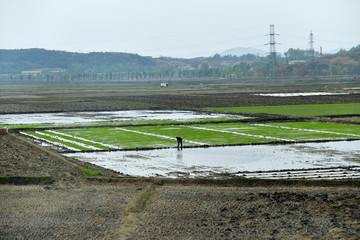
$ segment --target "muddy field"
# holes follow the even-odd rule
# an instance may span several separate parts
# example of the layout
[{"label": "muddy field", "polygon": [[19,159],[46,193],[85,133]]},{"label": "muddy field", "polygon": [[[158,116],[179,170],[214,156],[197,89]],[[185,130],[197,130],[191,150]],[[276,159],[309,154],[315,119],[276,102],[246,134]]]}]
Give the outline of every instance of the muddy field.
[{"label": "muddy field", "polygon": [[[356,82],[344,83],[337,83],[280,85],[268,84],[231,83],[223,84],[218,82],[205,84],[198,82],[192,85],[178,85],[178,83],[170,83],[169,88],[161,88],[157,82],[151,84],[146,82],[141,84],[141,82],[134,86],[116,83],[100,84],[90,84],[83,86],[62,84],[49,87],[43,87],[39,85],[4,86],[0,91],[1,95],[0,102],[0,114],[11,113],[51,112],[90,111],[126,110],[145,109],[196,109],[208,107],[258,106],[271,105],[314,104],[349,103],[360,103],[360,94],[356,92],[352,94],[342,94],[345,92],[344,88],[352,88],[357,87],[360,83]],[[341,93],[340,95],[297,97],[275,97],[254,95],[260,93],[319,92],[324,91],[325,86],[328,92]]]},{"label": "muddy field", "polygon": [[[0,136],[0,176],[20,175],[27,176],[52,175],[55,182],[49,185],[0,185],[0,237],[4,239],[241,239],[360,239],[360,191],[358,187],[308,187],[304,186],[288,187],[276,184],[268,186],[248,186],[236,187],[232,185],[200,184],[196,181],[180,180],[169,182],[155,179],[120,177],[113,177],[117,173],[65,157],[36,145],[21,137],[9,134]],[[37,91],[26,87],[18,88],[10,87],[1,89],[0,113],[48,112],[65,111],[98,111],[132,109],[172,109],[178,107],[186,109],[195,109],[201,107],[236,106],[360,102],[359,94],[346,95],[281,98],[254,96],[249,93],[289,91],[290,86],[243,86],[197,85],[170,88],[166,89],[152,88],[126,90],[118,88],[93,90],[85,89],[45,89]],[[101,171],[103,176],[94,178],[85,176],[75,165],[79,165]],[[323,85],[316,86],[311,85],[291,87],[300,91],[322,89]],[[340,85],[335,84],[328,87],[336,90]]]}]

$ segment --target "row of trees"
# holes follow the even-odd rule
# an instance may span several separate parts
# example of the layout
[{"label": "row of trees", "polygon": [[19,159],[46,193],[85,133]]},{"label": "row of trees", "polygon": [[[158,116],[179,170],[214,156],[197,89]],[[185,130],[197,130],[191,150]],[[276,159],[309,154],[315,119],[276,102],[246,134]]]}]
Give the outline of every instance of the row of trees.
[{"label": "row of trees", "polygon": [[[165,80],[188,79],[192,79],[208,77],[215,78],[237,79],[254,78],[265,78],[269,76],[269,70],[267,66],[253,67],[249,64],[245,63],[239,63],[232,66],[228,66],[224,68],[218,68],[210,67],[207,62],[203,62],[199,68],[195,69],[178,70],[174,69],[161,69],[154,71],[115,72],[99,73],[70,73],[64,72],[49,74],[38,74],[34,75],[30,74],[25,75],[19,74],[11,75],[8,77],[12,80],[31,81],[41,80],[46,81],[95,81],[118,80]],[[290,76],[298,77],[311,76],[353,75],[360,74],[360,62],[358,66],[352,65],[346,65],[342,63],[334,63],[324,64],[311,63],[307,64],[294,64],[290,65],[286,64],[279,65],[277,71],[277,76],[281,77]]]},{"label": "row of trees", "polygon": [[160,69],[152,71],[138,71],[118,72],[96,73],[69,73],[65,71],[56,73],[36,74],[14,74],[10,75],[10,80],[33,81],[37,80],[50,81],[70,81],[91,80],[95,81],[110,80],[162,80],[167,79],[171,80],[178,79],[188,79],[206,77],[238,78],[245,78],[254,76],[254,70],[252,70],[250,64],[242,63],[235,64],[234,66],[228,66],[224,68],[215,68],[209,66],[208,62],[203,62],[198,69],[186,69],[182,70],[173,68],[164,69]]},{"label": "row of trees", "polygon": [[[275,76],[270,74],[274,68],[269,65],[269,57],[260,57],[249,54],[242,57],[245,61],[240,61],[240,58],[235,56],[226,56],[222,57],[217,54],[210,58],[205,58],[199,65],[192,67],[181,67],[174,65],[167,65],[167,67],[156,68],[148,67],[139,69],[134,66],[131,70],[125,70],[115,65],[111,68],[119,71],[114,71],[98,72],[103,68],[95,66],[90,70],[84,70],[82,65],[73,65],[67,70],[52,73],[48,72],[41,74],[10,74],[8,78],[25,81],[41,80],[52,81],[69,81],[92,80],[96,81],[111,80],[166,80],[203,78],[205,77],[243,79],[246,78],[265,78],[271,76]],[[297,77],[312,76],[353,75],[360,75],[360,45],[348,51],[342,51],[334,56],[323,58],[308,59],[305,63],[290,64],[291,60],[303,60],[306,58],[304,50],[294,49],[289,49],[286,53],[286,58],[282,58],[278,59],[278,64],[275,75],[280,77],[291,76]],[[348,61],[339,61],[347,57]],[[220,62],[228,64],[221,65]],[[252,58],[254,61],[247,61]]]}]

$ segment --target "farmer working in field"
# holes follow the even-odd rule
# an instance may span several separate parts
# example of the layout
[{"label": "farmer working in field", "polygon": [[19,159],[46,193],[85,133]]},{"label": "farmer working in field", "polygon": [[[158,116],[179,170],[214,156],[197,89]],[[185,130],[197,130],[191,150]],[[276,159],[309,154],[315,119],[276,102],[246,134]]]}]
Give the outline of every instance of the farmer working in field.
[{"label": "farmer working in field", "polygon": [[180,137],[176,137],[177,141],[177,147],[179,151],[180,148],[180,146],[182,150],[182,138]]}]

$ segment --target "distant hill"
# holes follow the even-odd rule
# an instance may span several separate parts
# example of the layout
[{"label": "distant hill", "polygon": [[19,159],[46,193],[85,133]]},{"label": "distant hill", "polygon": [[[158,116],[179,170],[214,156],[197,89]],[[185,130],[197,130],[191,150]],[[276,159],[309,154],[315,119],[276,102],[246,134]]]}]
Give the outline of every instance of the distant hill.
[{"label": "distant hill", "polygon": [[118,72],[155,71],[161,69],[197,69],[203,61],[207,61],[211,67],[222,67],[233,64],[243,59],[236,57],[227,57],[223,58],[218,55],[218,57],[201,57],[189,59],[163,57],[159,58],[146,57],[135,54],[111,52],[101,52],[81,53],[61,51],[41,49],[27,49],[5,50],[0,50],[0,74],[8,73],[15,74],[19,74],[23,71],[51,69],[62,69],[70,73],[93,73]]},{"label": "distant hill", "polygon": [[234,48],[226,50],[220,53],[221,56],[232,55],[238,56],[242,56],[247,54],[251,54],[261,56],[265,56],[266,54],[266,52],[262,50],[253,48],[237,47],[238,48]]},{"label": "distant hill", "polygon": [[349,51],[343,50],[335,54],[324,55],[324,56],[318,58],[310,59],[302,63],[290,64],[286,65],[282,70],[284,75],[310,76],[333,75],[351,75],[360,74],[360,44],[356,47],[352,47]]},{"label": "distant hill", "polygon": [[[25,74],[30,77],[38,72],[45,73],[40,77],[52,77],[49,75],[62,75],[66,80],[68,76],[82,75],[88,77],[90,76],[115,75],[120,75],[124,78],[147,78],[157,76],[161,77],[166,76],[175,76],[198,77],[202,76],[211,77],[233,77],[237,78],[256,77],[263,77],[269,75],[268,65],[269,61],[268,57],[262,57],[257,55],[265,52],[253,50],[256,54],[249,53],[249,48],[237,48],[238,50],[242,49],[248,53],[236,57],[233,52],[223,56],[216,54],[211,57],[201,57],[189,59],[162,57],[158,58],[146,57],[135,54],[123,53],[105,52],[80,53],[39,49],[0,50],[0,74],[14,74],[19,78]],[[304,63],[290,61],[293,60],[298,60],[302,58],[296,58],[296,52],[303,55],[303,51],[296,49],[289,50],[288,58],[279,58],[277,71],[280,76],[322,76],[337,75],[360,74],[360,45],[347,51],[343,50],[334,55],[325,55],[312,59],[305,59]],[[207,70],[201,70],[199,66],[207,66]],[[292,60],[290,52],[295,56]],[[0,77],[5,78],[9,76],[4,75]],[[24,71],[30,71],[23,74]]]},{"label": "distant hill", "polygon": [[25,71],[37,69],[52,68],[58,68],[66,70],[70,72],[93,72],[128,71],[141,70],[154,67],[160,67],[160,63],[149,57],[143,57],[136,54],[105,52],[79,53],[52,50],[38,49],[19,49],[15,50],[0,50],[0,73],[21,73],[21,71]]}]

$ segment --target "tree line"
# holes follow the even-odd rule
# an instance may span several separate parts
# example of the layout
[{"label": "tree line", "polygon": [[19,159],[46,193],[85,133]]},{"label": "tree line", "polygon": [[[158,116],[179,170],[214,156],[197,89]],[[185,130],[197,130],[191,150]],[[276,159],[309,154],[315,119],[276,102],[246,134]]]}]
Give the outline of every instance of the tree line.
[{"label": "tree line", "polygon": [[[122,60],[120,62],[116,60],[110,61],[108,55],[104,54],[96,54],[97,58],[108,58],[103,62],[94,60],[93,64],[88,63],[74,62],[66,68],[56,72],[46,71],[40,73],[12,73],[8,74],[8,78],[12,80],[31,81],[37,80],[48,81],[81,81],[86,80],[93,81],[116,80],[161,80],[192,79],[208,77],[215,78],[236,79],[261,78],[274,77],[270,74],[273,66],[269,65],[269,56],[261,57],[249,54],[240,57],[231,55],[223,56],[216,54],[212,57],[191,59],[177,59],[175,64],[169,64],[170,59],[166,58],[161,59],[162,64],[158,64],[157,59],[150,58],[146,60],[137,55],[123,55],[132,60],[127,62],[116,54],[111,56]],[[278,57],[278,63],[276,67],[276,76],[280,77],[289,76],[297,77],[314,76],[351,75],[360,75],[360,45],[347,51],[341,51],[337,54],[318,58],[310,58],[306,55],[304,50],[294,49],[290,49],[285,53],[285,57]],[[290,63],[294,60],[303,60],[306,62]]]}]

